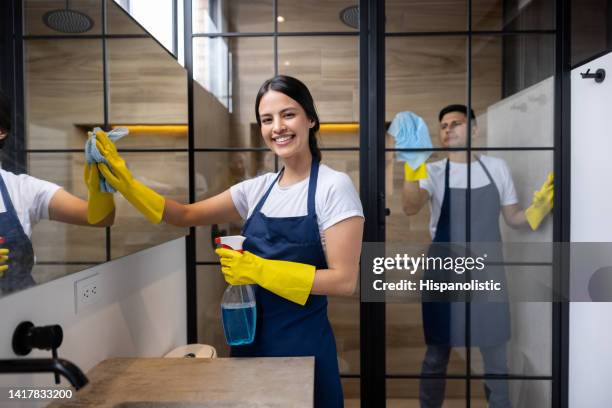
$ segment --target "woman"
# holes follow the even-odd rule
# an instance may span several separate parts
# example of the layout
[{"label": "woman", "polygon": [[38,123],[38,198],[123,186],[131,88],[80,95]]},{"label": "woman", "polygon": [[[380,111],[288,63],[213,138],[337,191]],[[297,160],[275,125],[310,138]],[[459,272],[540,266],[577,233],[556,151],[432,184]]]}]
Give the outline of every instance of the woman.
[{"label": "woman", "polygon": [[319,121],[310,92],[302,82],[289,76],[277,76],[265,82],[260,88],[255,105],[256,118],[266,145],[284,161],[284,168],[277,174],[269,173],[237,184],[217,196],[192,204],[184,205],[162,197],[133,179],[112,143],[102,133],[98,136],[97,146],[112,168],[102,164],[97,165],[106,180],[153,222],[165,221],[178,226],[206,225],[247,219],[243,229],[245,253],[222,249],[217,250],[226,281],[231,284],[257,284],[258,321],[255,342],[250,345],[232,347],[231,356],[315,356],[315,407],[341,407],[343,402],[334,337],[327,316],[327,295],[350,296],[355,290],[358,274],[363,228],[363,213],[359,197],[348,176],[320,164],[321,156],[316,139]]},{"label": "woman", "polygon": [[[114,203],[112,194],[100,192],[98,173],[88,165],[85,170],[85,179],[89,192],[89,201],[85,201],[65,191],[58,185],[23,174],[19,175],[0,169],[0,242],[0,295],[29,287],[35,284],[31,272],[34,262],[34,253],[30,239],[33,227],[41,218],[79,225],[110,226],[114,220]],[[0,150],[10,134],[12,126],[10,105],[7,99],[0,94]]]}]

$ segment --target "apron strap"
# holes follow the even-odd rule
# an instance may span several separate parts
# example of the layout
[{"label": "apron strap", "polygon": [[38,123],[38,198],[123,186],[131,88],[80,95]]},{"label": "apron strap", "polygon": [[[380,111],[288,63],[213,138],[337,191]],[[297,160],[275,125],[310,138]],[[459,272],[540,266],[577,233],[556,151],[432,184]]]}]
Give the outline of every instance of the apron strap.
[{"label": "apron strap", "polygon": [[501,198],[501,196],[500,191],[491,175],[486,166],[482,162],[478,156],[477,159],[477,160],[483,169],[488,178],[490,182],[495,188],[497,192],[499,197]]},{"label": "apron strap", "polygon": [[311,166],[311,170],[310,175],[308,191],[308,198],[307,215],[316,215],[315,197],[319,168],[319,162],[313,158]]},{"label": "apron strap", "polygon": [[[315,208],[315,199],[316,187],[318,176],[319,166],[319,162],[315,160],[312,160],[310,174],[309,179],[308,196],[307,211],[307,215],[311,215],[316,214]],[[270,193],[273,187],[277,182],[283,173],[285,168],[283,167],[268,189],[264,195],[260,200],[254,209],[253,213],[260,212],[262,207]]]},{"label": "apron strap", "polygon": [[260,212],[261,209],[266,200],[275,184],[279,179],[283,173],[284,171],[284,166],[279,172],[264,195],[257,204],[254,210],[253,209],[253,214]]},{"label": "apron strap", "polygon": [[0,190],[1,194],[7,214],[14,216],[17,218],[17,214],[15,210],[9,195],[8,190],[4,181],[1,175],[0,176]]}]

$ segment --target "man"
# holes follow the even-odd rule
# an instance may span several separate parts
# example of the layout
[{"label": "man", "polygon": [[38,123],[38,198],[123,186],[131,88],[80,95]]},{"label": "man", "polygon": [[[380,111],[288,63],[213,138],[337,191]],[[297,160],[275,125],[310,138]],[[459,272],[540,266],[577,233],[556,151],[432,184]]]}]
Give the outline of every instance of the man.
[{"label": "man", "polygon": [[[510,314],[507,302],[485,302],[473,300],[468,310],[464,302],[423,302],[423,323],[427,348],[421,372],[426,375],[445,375],[452,347],[465,347],[466,309],[470,314],[470,346],[479,346],[486,374],[508,374],[506,345],[510,337]],[[429,203],[431,212],[430,229],[433,242],[429,255],[443,256],[447,254],[440,243],[466,242],[466,206],[468,153],[464,150],[451,150],[447,159],[421,165],[415,170],[405,163],[405,181],[403,191],[403,210],[409,216],[419,212],[425,203]],[[470,153],[470,242],[502,242],[498,219],[502,214],[506,224],[513,228],[519,228],[529,224],[534,231],[552,208],[553,192],[552,174],[540,191],[536,193],[534,203],[525,211],[519,205],[511,174],[506,164],[502,159]],[[468,113],[466,105],[449,105],[439,112],[441,146],[447,148],[466,148],[468,139]],[[423,408],[441,407],[444,400],[445,379],[423,379],[420,389],[420,401]],[[506,380],[485,381],[490,407],[501,408],[511,407]],[[486,266],[486,278],[495,280],[505,286],[505,274],[503,266]],[[477,126],[474,112],[470,109],[471,137],[476,136]],[[492,259],[502,259],[501,247],[497,250]],[[440,271],[425,271],[431,275]]]}]

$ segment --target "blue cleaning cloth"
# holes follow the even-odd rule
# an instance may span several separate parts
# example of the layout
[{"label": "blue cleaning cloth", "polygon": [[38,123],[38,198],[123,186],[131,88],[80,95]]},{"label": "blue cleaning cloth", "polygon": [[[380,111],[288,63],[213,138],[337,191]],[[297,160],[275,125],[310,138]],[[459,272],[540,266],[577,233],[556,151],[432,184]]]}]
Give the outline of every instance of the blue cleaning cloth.
[{"label": "blue cleaning cloth", "polygon": [[[423,119],[414,113],[409,111],[397,113],[390,126],[387,132],[395,138],[395,148],[432,148],[432,144],[427,126]],[[397,161],[407,162],[414,171],[428,159],[432,152],[428,151],[418,151],[414,152],[396,151],[396,157]]]},{"label": "blue cleaning cloth", "polygon": [[[85,152],[86,162],[89,164],[103,163],[109,165],[109,164],[103,155],[99,151],[96,145],[96,132],[102,131],[100,127],[95,127],[92,132],[88,132],[89,137],[85,145]],[[113,143],[125,136],[130,132],[125,128],[116,128],[107,133],[108,137]],[[107,182],[102,173],[98,169],[99,174],[100,186],[100,192],[113,193],[117,191]]]}]

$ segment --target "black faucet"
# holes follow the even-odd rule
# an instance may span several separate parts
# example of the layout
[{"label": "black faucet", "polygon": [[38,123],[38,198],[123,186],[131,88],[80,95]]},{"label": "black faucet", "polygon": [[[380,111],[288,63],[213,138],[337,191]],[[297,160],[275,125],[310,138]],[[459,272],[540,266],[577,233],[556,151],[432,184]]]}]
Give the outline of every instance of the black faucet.
[{"label": "black faucet", "polygon": [[78,367],[69,361],[59,358],[34,358],[30,359],[14,359],[0,360],[0,374],[19,373],[43,373],[47,372],[52,373],[59,374],[65,377],[72,385],[77,390],[81,388],[88,383],[88,379]]},{"label": "black faucet", "polygon": [[16,359],[0,360],[0,374],[5,373],[42,373],[47,372],[54,373],[55,377],[55,383],[59,385],[59,375],[63,375],[77,390],[88,383],[88,379],[78,367],[72,363],[66,360],[58,358],[57,351],[63,340],[63,331],[60,325],[54,325],[39,327],[28,321],[24,321],[18,325],[14,333],[12,342],[13,350],[17,355],[26,355],[30,353],[33,348],[48,350],[52,350],[52,358]]}]

